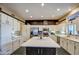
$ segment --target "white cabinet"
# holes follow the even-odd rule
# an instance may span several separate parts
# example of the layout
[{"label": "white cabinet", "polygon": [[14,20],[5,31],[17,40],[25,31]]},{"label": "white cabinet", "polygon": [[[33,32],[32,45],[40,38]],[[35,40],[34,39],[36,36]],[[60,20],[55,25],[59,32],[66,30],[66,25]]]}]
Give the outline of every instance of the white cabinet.
[{"label": "white cabinet", "polygon": [[12,40],[11,34],[12,28],[12,18],[6,15],[1,13],[0,17],[1,15],[0,20],[1,18],[1,25],[0,23],[1,27],[0,30],[1,28],[1,35],[0,35],[1,37],[0,42],[1,40],[0,46],[1,44],[0,48],[1,46],[1,54],[8,54],[12,53],[12,42],[11,44]]},{"label": "white cabinet", "polygon": [[73,55],[74,55],[74,41],[68,40],[68,52]]},{"label": "white cabinet", "polygon": [[61,47],[63,47],[66,51],[68,48],[68,40],[63,38],[60,38],[60,43]]},{"label": "white cabinet", "polygon": [[75,42],[75,47],[74,52],[75,50],[75,55],[79,55],[79,42]]},{"label": "white cabinet", "polygon": [[17,30],[20,31],[20,21],[17,21]]},{"label": "white cabinet", "polygon": [[18,27],[17,26],[17,20],[15,19],[13,19],[14,25],[13,24],[14,32],[17,31]]},{"label": "white cabinet", "polygon": [[8,42],[10,43],[7,43],[3,45],[0,46],[2,46],[1,49],[1,53],[2,55],[6,54],[4,55],[9,54],[13,53],[12,52],[12,42]]},{"label": "white cabinet", "polygon": [[60,46],[70,53],[72,55],[79,55],[79,42],[76,42],[68,39],[62,38],[60,38]]},{"label": "white cabinet", "polygon": [[63,43],[63,47],[66,51],[68,48],[68,40],[66,39],[64,39]]},{"label": "white cabinet", "polygon": [[26,38],[27,40],[30,39],[30,25],[26,25]]},{"label": "white cabinet", "polygon": [[9,54],[10,54],[14,52],[14,51],[20,47],[20,40],[17,38],[13,38],[14,34],[16,36],[14,33],[14,32],[19,31],[20,31],[20,22],[17,20],[3,13],[0,13],[0,54],[4,54],[2,55],[6,54],[4,55]]},{"label": "white cabinet", "polygon": [[57,42],[57,36],[53,35],[49,36],[56,42]]},{"label": "white cabinet", "polygon": [[60,46],[63,47],[64,45],[64,39],[62,38],[60,38]]},{"label": "white cabinet", "polygon": [[74,55],[74,48],[75,44],[74,46],[75,42],[74,41],[63,38],[60,38],[60,46],[62,47],[71,54]]},{"label": "white cabinet", "polygon": [[14,19],[13,20],[13,30],[15,34],[17,31],[20,31],[20,22],[18,20]]},{"label": "white cabinet", "polygon": [[18,39],[20,39],[20,45],[27,41],[26,38],[22,37]]},{"label": "white cabinet", "polygon": [[13,52],[19,48],[20,46],[20,40],[17,39],[12,42],[13,48]]}]

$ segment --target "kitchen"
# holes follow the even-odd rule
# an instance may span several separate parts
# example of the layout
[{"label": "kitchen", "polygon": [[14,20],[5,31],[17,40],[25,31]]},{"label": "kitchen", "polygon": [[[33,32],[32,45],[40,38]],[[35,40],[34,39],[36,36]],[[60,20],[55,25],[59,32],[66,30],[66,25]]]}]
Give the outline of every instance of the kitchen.
[{"label": "kitchen", "polygon": [[12,4],[6,3],[0,3],[0,55],[79,55],[79,42],[78,38],[79,40],[78,34],[79,36],[79,26],[78,28],[79,24],[78,25],[79,18],[79,4],[77,3],[10,3]]}]

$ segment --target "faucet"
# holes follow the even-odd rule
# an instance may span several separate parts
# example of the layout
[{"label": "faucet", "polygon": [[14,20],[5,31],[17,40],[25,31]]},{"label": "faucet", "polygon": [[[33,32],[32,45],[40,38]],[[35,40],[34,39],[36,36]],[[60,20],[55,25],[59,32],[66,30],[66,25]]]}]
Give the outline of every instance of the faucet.
[{"label": "faucet", "polygon": [[42,39],[42,36],[40,36],[40,39]]},{"label": "faucet", "polygon": [[40,39],[42,39],[42,34],[40,34]]},{"label": "faucet", "polygon": [[39,34],[40,39],[42,39],[42,31],[40,31]]}]

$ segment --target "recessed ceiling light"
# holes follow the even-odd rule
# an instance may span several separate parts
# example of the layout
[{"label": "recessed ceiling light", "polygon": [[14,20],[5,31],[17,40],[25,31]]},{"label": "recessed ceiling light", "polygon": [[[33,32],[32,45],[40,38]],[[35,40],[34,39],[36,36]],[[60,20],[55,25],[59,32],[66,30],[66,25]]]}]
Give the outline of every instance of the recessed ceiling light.
[{"label": "recessed ceiling light", "polygon": [[26,9],[26,13],[30,12],[28,11],[30,10]]},{"label": "recessed ceiling light", "polygon": [[59,7],[58,9],[57,7],[57,11],[60,11]]},{"label": "recessed ceiling light", "polygon": [[43,17],[45,16],[40,16]]},{"label": "recessed ceiling light", "polygon": [[44,3],[42,3],[41,5],[43,8],[44,4]]},{"label": "recessed ceiling light", "polygon": [[31,19],[33,16],[30,16]]},{"label": "recessed ceiling light", "polygon": [[70,11],[71,11],[71,9],[67,9]]}]

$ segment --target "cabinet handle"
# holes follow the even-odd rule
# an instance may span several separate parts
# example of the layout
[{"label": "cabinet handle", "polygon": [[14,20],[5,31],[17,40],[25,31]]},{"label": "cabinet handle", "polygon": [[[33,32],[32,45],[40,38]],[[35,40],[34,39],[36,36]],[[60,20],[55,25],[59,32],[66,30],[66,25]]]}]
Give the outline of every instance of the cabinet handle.
[{"label": "cabinet handle", "polygon": [[24,42],[26,42],[25,40]]},{"label": "cabinet handle", "polygon": [[76,49],[76,46],[74,46],[74,49]]},{"label": "cabinet handle", "polygon": [[1,52],[1,48],[0,50]]},{"label": "cabinet handle", "polygon": [[41,50],[41,55],[43,52],[41,48]]},{"label": "cabinet handle", "polygon": [[38,49],[38,55],[40,53],[40,49]]}]

